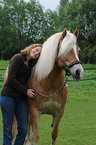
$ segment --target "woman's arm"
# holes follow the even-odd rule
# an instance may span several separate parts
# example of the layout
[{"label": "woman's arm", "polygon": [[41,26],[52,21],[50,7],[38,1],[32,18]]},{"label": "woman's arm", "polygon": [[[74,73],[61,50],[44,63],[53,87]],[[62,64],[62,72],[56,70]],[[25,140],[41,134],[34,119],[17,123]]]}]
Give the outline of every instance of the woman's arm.
[{"label": "woman's arm", "polygon": [[17,74],[17,70],[18,72],[20,68],[21,67],[23,62],[21,57],[18,53],[17,55],[13,56],[10,62],[8,72],[8,79],[7,77],[8,85],[9,85],[16,90],[21,93],[25,95],[26,93],[27,95],[27,88],[20,83],[16,78]]}]

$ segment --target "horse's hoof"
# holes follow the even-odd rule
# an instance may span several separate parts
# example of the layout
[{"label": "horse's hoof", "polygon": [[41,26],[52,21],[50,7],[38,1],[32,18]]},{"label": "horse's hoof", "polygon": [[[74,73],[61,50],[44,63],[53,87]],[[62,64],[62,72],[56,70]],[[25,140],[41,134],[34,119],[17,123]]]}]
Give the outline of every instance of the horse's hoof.
[{"label": "horse's hoof", "polygon": [[32,142],[28,141],[27,140],[26,145],[31,145],[31,143]]}]

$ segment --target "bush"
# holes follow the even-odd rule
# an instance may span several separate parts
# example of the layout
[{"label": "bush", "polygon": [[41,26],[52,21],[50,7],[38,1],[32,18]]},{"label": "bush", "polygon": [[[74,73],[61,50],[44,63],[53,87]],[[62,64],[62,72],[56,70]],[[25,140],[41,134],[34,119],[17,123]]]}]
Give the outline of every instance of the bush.
[{"label": "bush", "polygon": [[96,64],[96,46],[92,47],[86,47],[81,51],[80,58],[83,63],[85,63]]},{"label": "bush", "polygon": [[8,60],[10,60],[14,54],[18,53],[19,52],[21,51],[19,49],[19,51],[15,49],[13,48],[14,49],[10,48],[6,48],[6,49],[2,51],[1,59]]},{"label": "bush", "polygon": [[82,62],[83,63],[87,63],[88,61],[88,57],[89,49],[90,48],[86,47],[84,48],[83,48],[80,54],[80,59]]},{"label": "bush", "polygon": [[94,48],[89,49],[89,55],[88,53],[89,63],[94,64],[96,64],[96,46],[92,47]]}]

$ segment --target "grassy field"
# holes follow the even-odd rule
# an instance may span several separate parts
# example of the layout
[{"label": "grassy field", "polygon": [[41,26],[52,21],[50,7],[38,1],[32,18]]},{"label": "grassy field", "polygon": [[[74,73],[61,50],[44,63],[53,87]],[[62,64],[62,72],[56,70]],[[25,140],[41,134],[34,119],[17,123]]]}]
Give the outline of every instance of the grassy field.
[{"label": "grassy field", "polygon": [[[80,82],[68,81],[68,97],[67,102],[65,108],[65,112],[60,122],[59,129],[59,134],[56,143],[56,145],[96,145],[96,75],[96,69],[92,70],[85,70],[83,79]],[[52,128],[50,126],[52,122],[52,116],[48,115],[41,115],[39,121],[39,129],[40,137],[38,145],[50,145],[51,141],[51,132]],[[0,113],[0,145],[2,144],[2,127],[1,110]],[[8,61],[0,61],[0,68],[6,68]],[[94,65],[84,64],[83,67],[86,68],[96,68],[96,65]],[[4,71],[1,71],[0,69],[0,79],[4,79],[3,78]],[[3,82],[0,82],[0,91],[3,84]],[[95,79],[91,80],[84,80],[90,78],[95,78]]]}]

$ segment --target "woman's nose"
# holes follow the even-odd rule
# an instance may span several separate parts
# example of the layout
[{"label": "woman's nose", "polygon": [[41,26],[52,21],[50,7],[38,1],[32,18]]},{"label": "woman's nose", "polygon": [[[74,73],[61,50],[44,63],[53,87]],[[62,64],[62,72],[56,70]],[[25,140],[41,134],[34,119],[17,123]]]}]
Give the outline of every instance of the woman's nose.
[{"label": "woman's nose", "polygon": [[37,50],[36,53],[37,54],[38,54]]}]

